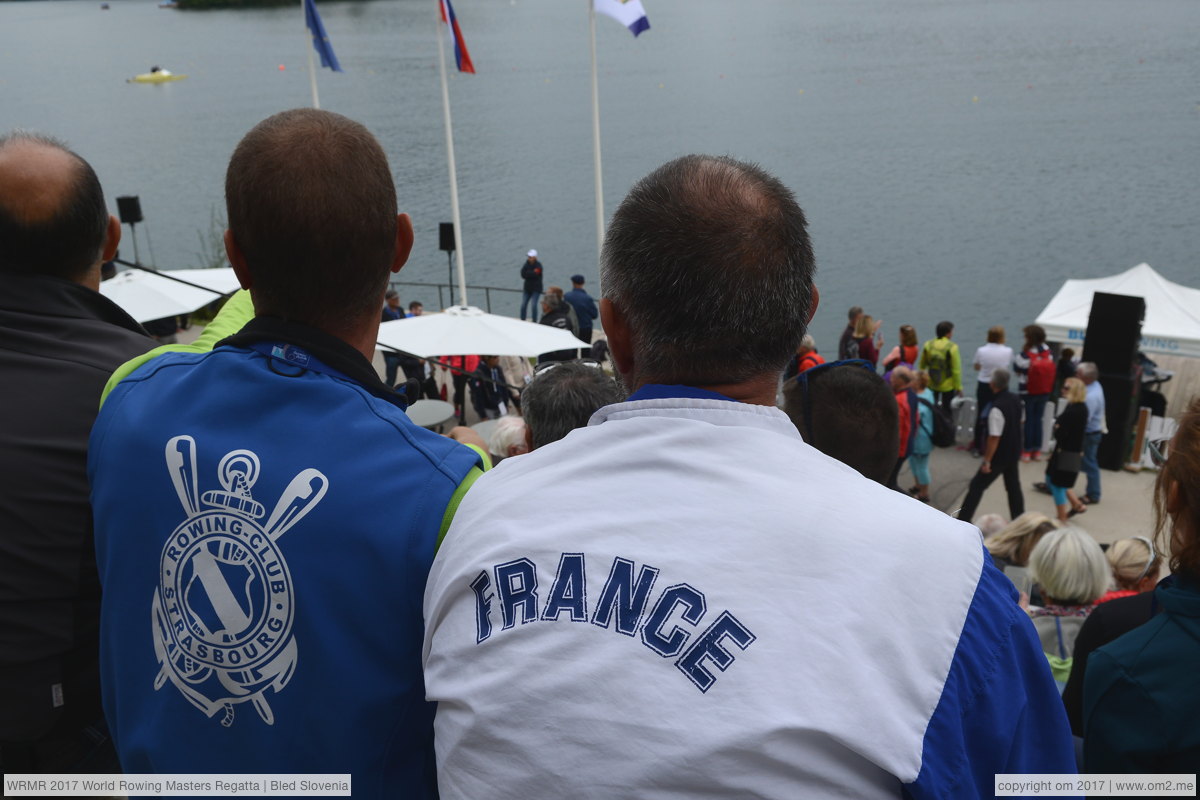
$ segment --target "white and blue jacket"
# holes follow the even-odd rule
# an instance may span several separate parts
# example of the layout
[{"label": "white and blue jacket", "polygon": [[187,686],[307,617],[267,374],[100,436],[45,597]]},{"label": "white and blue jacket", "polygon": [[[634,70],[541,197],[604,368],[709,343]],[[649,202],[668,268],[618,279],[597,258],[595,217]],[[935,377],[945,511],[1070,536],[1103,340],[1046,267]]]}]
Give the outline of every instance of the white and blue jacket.
[{"label": "white and blue jacket", "polygon": [[432,705],[425,701],[421,672],[421,598],[443,516],[456,489],[478,461],[473,451],[410,423],[399,396],[384,386],[364,357],[345,343],[305,326],[260,317],[209,353],[162,355],[139,368],[112,391],[93,428],[89,457],[98,562],[103,589],[101,659],[104,707],[124,770],[137,773],[351,773],[355,798],[427,797],[432,792]]},{"label": "white and blue jacket", "polygon": [[[466,497],[437,556],[426,590],[425,678],[429,699],[437,701],[436,742],[442,800],[489,798],[715,798],[991,798],[996,773],[1073,773],[1072,741],[1062,705],[1036,635],[1011,586],[983,552],[977,529],[877,484],[805,444],[783,412],[684,387],[651,387],[595,413],[588,427],[484,474]],[[547,525],[546,509],[555,497],[570,497],[572,526]]]}]

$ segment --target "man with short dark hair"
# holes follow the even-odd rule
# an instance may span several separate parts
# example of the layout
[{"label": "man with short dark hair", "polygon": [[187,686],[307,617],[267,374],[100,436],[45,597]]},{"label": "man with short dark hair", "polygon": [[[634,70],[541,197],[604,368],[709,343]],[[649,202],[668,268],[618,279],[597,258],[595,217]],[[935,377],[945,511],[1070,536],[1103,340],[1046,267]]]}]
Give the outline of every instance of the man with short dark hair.
[{"label": "man with short dark hair", "polygon": [[625,399],[619,384],[594,362],[564,361],[547,365],[539,369],[522,393],[522,412],[526,422],[526,441],[531,451],[562,439],[573,430],[585,427],[592,416],[598,409]]},{"label": "man with short dark hair", "polygon": [[857,357],[857,353],[852,351],[851,345],[854,341],[854,332],[860,317],[864,313],[862,307],[856,306],[852,306],[848,312],[848,323],[839,340],[838,355],[838,360],[845,360],[853,357]]},{"label": "man with short dark hair", "polygon": [[940,403],[945,410],[950,414],[952,399],[962,396],[962,375],[961,356],[957,344],[951,340],[954,328],[953,322],[941,320],[936,327],[936,338],[926,341],[923,346],[918,366],[929,373],[929,387],[934,393],[936,402]]},{"label": "man with short dark hair", "polygon": [[89,163],[53,139],[19,132],[0,139],[0,362],[6,388],[0,396],[0,473],[4,475],[0,501],[0,773],[117,772],[118,766],[101,710],[98,649],[100,586],[97,576],[87,473],[87,442],[106,379],[121,363],[154,347],[156,343],[128,314],[98,292],[102,263],[115,256],[121,225],[108,212],[98,178]]},{"label": "man with short dark hair", "polygon": [[986,411],[987,438],[980,468],[971,481],[958,518],[970,522],[984,493],[997,477],[1003,475],[1011,520],[1024,513],[1024,502],[1020,482],[1019,469],[1023,436],[1023,421],[1021,400],[1017,394],[1009,390],[1011,374],[1006,368],[994,368],[990,382],[993,397]]},{"label": "man with short dark hair", "polygon": [[491,796],[596,798],[657,796],[922,798],[991,795],[997,772],[1071,772],[1075,759],[1063,708],[1032,625],[971,527],[873,482],[808,446],[775,401],[779,374],[796,348],[817,305],[813,256],[803,213],[784,184],[757,167],[727,158],[688,155],[660,167],[635,185],[612,217],[603,250],[601,318],[628,401],[602,407],[583,429],[501,466],[473,486],[439,552],[425,596],[427,696],[440,704],[435,728],[442,800]]},{"label": "man with short dark hair", "polygon": [[224,241],[234,269],[253,301],[257,317],[208,353],[162,355],[141,366],[113,388],[96,423],[89,452],[99,561],[104,586],[102,660],[105,700],[125,771],[143,773],[215,772],[350,773],[356,798],[431,797],[432,705],[425,701],[420,669],[421,595],[439,536],[477,470],[478,458],[472,450],[414,425],[404,412],[404,399],[383,383],[371,364],[385,288],[410,254],[414,236],[408,214],[398,214],[391,170],[380,144],[362,125],[330,112],[302,109],[277,114],[254,126],[233,152],[225,179],[229,226]]},{"label": "man with short dark hair", "polygon": [[899,434],[897,403],[887,383],[873,370],[854,362],[848,364],[833,364],[806,371],[785,386],[783,409],[806,441],[818,450],[846,465],[879,484],[888,485],[896,462],[894,455]]},{"label": "man with short dark hair", "polygon": [[593,322],[598,316],[598,309],[594,300],[584,288],[585,280],[583,275],[577,274],[571,277],[573,289],[565,294],[565,299],[575,310],[579,323],[578,338],[590,344],[593,336]]},{"label": "man with short dark hair", "polygon": [[[385,302],[381,316],[381,323],[405,318],[398,292],[390,288],[385,294]],[[383,349],[382,352],[385,363],[385,384],[390,387],[395,387],[398,371],[402,364],[403,356],[394,350]],[[409,375],[407,368],[405,374],[406,378],[415,376]]]}]

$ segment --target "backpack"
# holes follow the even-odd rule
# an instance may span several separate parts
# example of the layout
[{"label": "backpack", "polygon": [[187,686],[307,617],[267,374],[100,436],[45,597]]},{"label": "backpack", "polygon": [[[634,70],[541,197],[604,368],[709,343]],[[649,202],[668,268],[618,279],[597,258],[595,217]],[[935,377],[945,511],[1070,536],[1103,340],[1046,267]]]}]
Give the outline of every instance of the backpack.
[{"label": "backpack", "polygon": [[936,346],[937,339],[925,346],[924,351],[926,367],[930,377],[930,385],[934,387],[942,385],[951,375],[952,368],[949,346],[940,347]]},{"label": "backpack", "polygon": [[930,409],[933,426],[932,431],[928,431],[932,442],[936,447],[948,447],[954,445],[956,438],[956,430],[954,422],[951,416],[942,406],[933,404],[923,398],[918,397],[917,401]]},{"label": "backpack", "polygon": [[1048,347],[1036,352],[1031,351],[1027,353],[1030,359],[1030,364],[1027,372],[1026,389],[1028,395],[1041,395],[1051,393],[1056,375],[1056,364]]}]

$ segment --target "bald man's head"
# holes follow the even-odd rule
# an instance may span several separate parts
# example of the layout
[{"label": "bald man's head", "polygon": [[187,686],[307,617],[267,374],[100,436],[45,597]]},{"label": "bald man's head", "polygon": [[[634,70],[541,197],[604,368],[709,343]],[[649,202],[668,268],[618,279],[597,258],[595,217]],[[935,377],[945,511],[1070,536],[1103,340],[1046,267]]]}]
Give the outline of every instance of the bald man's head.
[{"label": "bald man's head", "polygon": [[0,137],[0,271],[44,274],[79,281],[98,265],[110,233],[110,221],[99,180],[89,164],[57,140],[31,134],[15,133]]}]

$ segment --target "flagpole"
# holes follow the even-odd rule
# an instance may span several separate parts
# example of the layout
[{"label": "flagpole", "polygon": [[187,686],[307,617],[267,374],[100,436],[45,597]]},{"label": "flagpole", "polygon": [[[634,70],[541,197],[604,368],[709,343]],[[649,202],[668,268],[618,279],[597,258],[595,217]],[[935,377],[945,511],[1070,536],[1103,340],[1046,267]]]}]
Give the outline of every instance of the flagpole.
[{"label": "flagpole", "polygon": [[308,18],[305,0],[301,0],[301,8],[308,40],[308,62],[312,99],[312,106],[315,110],[320,108],[319,103],[314,56],[313,52],[314,48],[312,40],[313,32],[308,29]]},{"label": "flagpole", "polygon": [[[597,243],[597,256],[599,265],[605,232],[603,201],[598,88],[597,70],[595,9],[593,0],[584,0],[588,3],[589,15],[591,70],[591,97],[592,101],[594,173]],[[602,287],[598,281],[597,286],[598,292],[602,292]]]},{"label": "flagpole", "polygon": [[[439,64],[444,117],[450,186],[450,190],[459,290],[460,305],[468,305],[466,288],[464,263],[462,249],[461,223],[457,187],[456,169],[452,131],[452,122],[449,102],[448,85],[442,31],[441,10],[436,18]],[[445,24],[451,24],[448,17]]]}]

